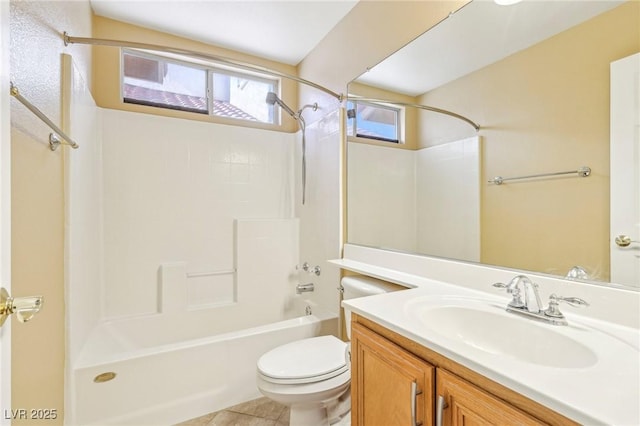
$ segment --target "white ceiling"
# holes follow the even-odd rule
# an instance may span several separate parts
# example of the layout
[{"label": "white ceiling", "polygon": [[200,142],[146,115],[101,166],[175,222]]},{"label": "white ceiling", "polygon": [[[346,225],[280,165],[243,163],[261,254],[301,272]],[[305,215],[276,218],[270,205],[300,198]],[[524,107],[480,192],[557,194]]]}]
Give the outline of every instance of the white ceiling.
[{"label": "white ceiling", "polygon": [[252,0],[201,0],[197,1],[185,0],[91,0],[91,5],[97,15],[168,33],[296,66],[356,4],[358,0]]},{"label": "white ceiling", "polygon": [[558,0],[526,0],[515,5],[501,6],[490,0],[475,0],[358,78],[358,82],[413,96],[417,96],[504,58],[619,5],[624,2],[615,0],[594,1]]}]

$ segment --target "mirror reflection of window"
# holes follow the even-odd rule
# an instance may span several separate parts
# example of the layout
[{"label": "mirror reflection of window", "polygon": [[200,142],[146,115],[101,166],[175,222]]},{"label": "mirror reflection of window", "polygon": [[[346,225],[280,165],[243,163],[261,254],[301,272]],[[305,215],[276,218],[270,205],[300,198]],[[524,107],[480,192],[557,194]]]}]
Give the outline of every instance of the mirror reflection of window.
[{"label": "mirror reflection of window", "polygon": [[347,103],[347,127],[348,135],[363,138],[394,143],[400,143],[400,109],[389,106],[375,104],[359,101],[352,101]]}]

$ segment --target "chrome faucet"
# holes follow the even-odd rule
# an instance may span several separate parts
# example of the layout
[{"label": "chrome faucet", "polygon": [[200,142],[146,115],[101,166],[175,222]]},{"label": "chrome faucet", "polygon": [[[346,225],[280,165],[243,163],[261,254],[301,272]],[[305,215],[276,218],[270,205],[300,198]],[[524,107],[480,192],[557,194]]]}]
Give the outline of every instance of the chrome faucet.
[{"label": "chrome faucet", "polygon": [[[512,300],[508,303],[506,311],[550,323],[556,325],[567,325],[566,319],[560,311],[558,307],[559,302],[565,302],[575,307],[590,306],[587,302],[581,299],[574,297],[562,297],[551,294],[548,308],[544,309],[539,294],[539,286],[524,275],[518,275],[511,280],[508,284],[500,283],[494,283],[493,286],[499,288],[504,288],[508,293],[512,295]],[[522,296],[524,293],[524,301]]]},{"label": "chrome faucet", "polygon": [[590,277],[588,273],[583,267],[579,266],[573,266],[568,272],[565,277],[566,279],[577,280],[586,280],[590,279]]},{"label": "chrome faucet", "polygon": [[[512,308],[525,309],[529,312],[534,313],[540,313],[542,305],[538,290],[538,285],[533,282],[527,277],[523,275],[518,275],[511,280],[508,284],[498,283],[494,283],[493,286],[499,288],[505,288],[507,292],[512,295],[512,299],[508,306]],[[524,294],[524,300],[521,298]]]},{"label": "chrome faucet", "polygon": [[300,284],[296,285],[296,293],[299,294],[306,292],[313,292],[314,290],[314,284],[312,283],[309,283],[305,284]]}]

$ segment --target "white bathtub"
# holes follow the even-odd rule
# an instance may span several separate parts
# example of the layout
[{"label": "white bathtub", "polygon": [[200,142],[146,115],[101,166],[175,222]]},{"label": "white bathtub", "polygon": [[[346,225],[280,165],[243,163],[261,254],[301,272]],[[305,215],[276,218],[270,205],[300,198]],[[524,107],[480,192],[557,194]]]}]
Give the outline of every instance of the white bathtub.
[{"label": "white bathtub", "polygon": [[[263,326],[175,343],[164,343],[160,335],[145,331],[143,326],[146,321],[123,321],[102,324],[92,335],[81,357],[73,368],[71,394],[66,396],[74,401],[69,405],[66,416],[68,423],[82,425],[89,424],[154,425],[173,424],[261,396],[255,384],[255,371],[257,359],[265,352],[277,346],[297,339],[335,333],[338,329],[337,315],[333,313],[317,312],[315,306],[313,315],[305,315],[305,303],[301,304],[299,317]],[[116,378],[102,383],[94,383],[95,376],[107,372],[115,372]]]}]

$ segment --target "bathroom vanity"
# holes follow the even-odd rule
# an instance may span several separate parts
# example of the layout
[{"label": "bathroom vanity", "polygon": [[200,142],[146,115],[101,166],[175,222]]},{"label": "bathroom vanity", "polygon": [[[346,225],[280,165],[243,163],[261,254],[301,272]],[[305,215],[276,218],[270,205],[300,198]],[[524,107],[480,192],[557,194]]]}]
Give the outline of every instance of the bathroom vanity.
[{"label": "bathroom vanity", "polygon": [[637,330],[583,317],[569,316],[569,326],[559,326],[541,323],[506,312],[504,300],[435,282],[430,289],[418,288],[343,302],[352,312],[352,422],[356,425],[398,424],[451,425],[489,422],[495,424],[639,424],[639,372]]},{"label": "bathroom vanity", "polygon": [[[640,334],[632,316],[628,325],[621,318],[603,319],[606,305],[613,304],[623,307],[638,303],[637,292],[602,291],[599,287],[588,288],[539,276],[530,277],[540,285],[542,302],[547,307],[551,293],[567,296],[579,296],[592,305],[581,309],[560,305],[569,325],[553,325],[506,312],[510,297],[491,285],[497,281],[509,282],[511,271],[483,271],[474,266],[462,270],[455,284],[428,278],[423,274],[407,273],[407,262],[402,270],[346,258],[331,262],[346,270],[372,276],[406,286],[407,290],[342,301],[352,314],[352,421],[354,425],[411,424],[415,425],[498,424],[597,424],[640,425]],[[436,267],[427,269],[433,275]],[[465,279],[475,284],[466,286]],[[631,316],[637,309],[628,309]]]},{"label": "bathroom vanity", "polygon": [[427,425],[461,425],[490,423],[532,425],[543,423],[552,424],[578,424],[571,420],[459,364],[380,325],[354,313],[352,320],[352,425],[396,424]]}]

